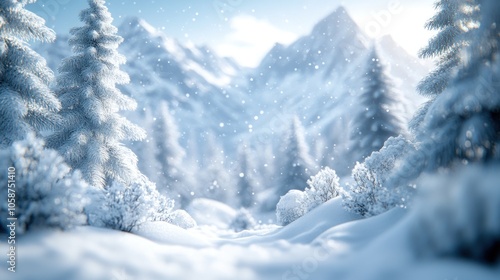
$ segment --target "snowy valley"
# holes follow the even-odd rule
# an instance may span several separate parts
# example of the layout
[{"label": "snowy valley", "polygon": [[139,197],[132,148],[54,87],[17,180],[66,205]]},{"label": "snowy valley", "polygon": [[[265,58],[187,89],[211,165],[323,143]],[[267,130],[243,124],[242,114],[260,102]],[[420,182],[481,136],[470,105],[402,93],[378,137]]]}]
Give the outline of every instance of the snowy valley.
[{"label": "snowy valley", "polygon": [[436,14],[425,27],[437,32],[427,45],[423,41],[419,59],[411,55],[389,35],[372,40],[341,5],[317,23],[310,32],[288,45],[276,43],[255,68],[241,66],[232,58],[220,56],[211,47],[182,42],[147,22],[147,18],[124,17],[116,28],[106,0],[90,0],[80,15],[81,24],[66,34],[58,34],[46,27],[42,19],[24,8],[31,1],[0,1],[0,221],[0,251],[4,252],[0,279],[394,279],[498,279],[500,275],[500,188],[498,178],[500,163],[500,31],[500,4],[493,0],[438,0],[434,6]]}]

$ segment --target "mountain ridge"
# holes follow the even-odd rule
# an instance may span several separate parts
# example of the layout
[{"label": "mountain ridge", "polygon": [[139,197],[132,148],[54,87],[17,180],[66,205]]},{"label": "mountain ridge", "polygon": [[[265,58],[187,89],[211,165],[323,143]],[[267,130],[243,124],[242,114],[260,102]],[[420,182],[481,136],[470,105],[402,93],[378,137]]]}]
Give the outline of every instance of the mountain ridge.
[{"label": "mountain ridge", "polygon": [[[396,85],[412,103],[411,109],[407,110],[408,116],[419,104],[415,89],[417,83],[428,71],[417,59],[408,54],[388,36],[374,42],[367,37],[342,6],[316,24],[308,35],[303,36],[287,46],[276,44],[265,56],[257,68],[250,69],[239,66],[234,60],[218,56],[210,47],[181,42],[168,36],[142,19],[128,16],[119,27],[119,34],[125,38],[119,49],[128,59],[123,68],[131,76],[131,83],[122,87],[123,91],[138,100],[140,110],[126,114],[139,124],[144,118],[144,110],[155,110],[158,103],[163,100],[168,102],[182,135],[181,141],[187,144],[189,135],[195,135],[195,142],[203,145],[207,133],[214,133],[228,150],[234,150],[237,143],[249,140],[253,146],[274,145],[280,141],[279,137],[288,125],[287,121],[297,114],[305,126],[311,144],[319,137],[324,138],[326,142],[337,147],[347,145],[348,140],[343,136],[336,135],[335,131],[349,131],[349,113],[357,108],[356,98],[360,93],[363,62],[371,45],[376,44],[380,51],[383,62],[388,65],[388,72],[394,79]],[[71,54],[68,46],[64,47],[67,36],[62,36],[56,41],[57,51],[50,48],[36,50],[46,56],[53,70],[60,59]]]}]

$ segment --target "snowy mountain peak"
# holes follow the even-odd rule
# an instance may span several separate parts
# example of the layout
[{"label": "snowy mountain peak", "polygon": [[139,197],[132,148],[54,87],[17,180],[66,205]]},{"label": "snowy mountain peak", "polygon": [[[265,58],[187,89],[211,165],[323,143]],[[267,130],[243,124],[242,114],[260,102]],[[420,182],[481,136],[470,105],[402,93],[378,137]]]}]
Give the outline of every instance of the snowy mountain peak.
[{"label": "snowy mountain peak", "polygon": [[329,15],[323,19],[313,28],[312,35],[321,36],[326,36],[328,37],[336,35],[343,32],[356,33],[360,31],[358,26],[355,22],[350,16],[347,11],[344,7],[340,6],[333,12]]},{"label": "snowy mountain peak", "polygon": [[136,17],[131,16],[126,18],[125,19],[119,28],[119,34],[124,37],[125,41],[134,42],[140,44],[146,42],[158,48],[163,48],[173,55],[177,56],[178,60],[182,60],[185,56],[185,52],[184,49],[188,48],[184,46],[177,40],[168,36],[148,23],[146,20]]},{"label": "snowy mountain peak", "polygon": [[132,16],[129,16],[124,19],[122,24],[119,27],[120,32],[122,35],[126,35],[130,34],[131,35],[134,33],[142,33],[157,34],[159,33],[156,28],[155,28],[147,22],[144,20],[140,18]]},{"label": "snowy mountain peak", "polygon": [[[206,85],[221,87],[230,83],[234,75],[239,72],[240,67],[231,60],[219,57],[209,48],[205,46],[200,47],[191,42],[181,42],[174,38],[168,36],[160,30],[152,26],[143,19],[135,17],[127,17],[119,28],[119,33],[124,37],[125,43],[122,48],[127,53],[139,59],[145,58],[149,66],[154,65],[154,71],[158,72],[162,79],[172,81],[177,80],[177,82],[187,87],[191,87],[195,84],[201,84],[204,89],[199,91],[207,91]],[[131,62],[136,64],[139,62]]]},{"label": "snowy mountain peak", "polygon": [[357,58],[360,52],[364,52],[369,44],[369,40],[343,7],[339,7],[333,12],[318,23],[314,27],[310,34],[302,37],[288,47],[278,44],[268,53],[257,70],[257,74],[263,77],[256,82],[265,85],[270,77],[282,78],[290,74],[294,75],[297,72],[301,73],[305,72],[314,73],[322,72],[323,77],[329,76],[331,72],[335,70],[344,69],[349,62]]}]

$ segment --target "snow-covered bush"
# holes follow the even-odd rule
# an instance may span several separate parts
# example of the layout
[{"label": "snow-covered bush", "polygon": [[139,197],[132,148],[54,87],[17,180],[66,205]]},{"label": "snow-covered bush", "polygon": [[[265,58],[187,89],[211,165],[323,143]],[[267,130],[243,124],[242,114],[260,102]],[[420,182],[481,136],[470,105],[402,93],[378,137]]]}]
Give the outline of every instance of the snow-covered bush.
[{"label": "snow-covered bush", "polygon": [[173,201],[160,194],[156,189],[155,184],[144,178],[139,182],[135,183],[128,186],[115,182],[103,190],[94,187],[93,200],[92,205],[86,209],[89,219],[89,225],[108,228],[129,232],[138,227],[145,222],[152,221],[168,221],[174,204]]},{"label": "snow-covered bush", "polygon": [[288,193],[281,197],[276,207],[276,211],[277,219],[278,223],[284,226],[289,224],[302,216],[307,212],[306,201],[306,193],[298,190],[290,190]]},{"label": "snow-covered bush", "polygon": [[306,199],[306,208],[308,212],[325,202],[339,195],[339,191],[340,187],[339,183],[339,179],[335,171],[327,167],[322,170],[316,175],[311,177],[307,182],[308,186],[305,191]]},{"label": "snow-covered bush", "polygon": [[421,256],[437,255],[444,256],[454,256],[477,259],[481,261],[492,262],[500,260],[500,190],[498,176],[500,169],[499,163],[487,167],[480,165],[465,167],[454,171],[450,174],[429,176],[423,180],[421,192],[416,201],[413,213],[415,218],[412,230],[415,249]]},{"label": "snow-covered bush", "polygon": [[276,206],[276,212],[278,223],[285,225],[289,224],[323,203],[339,195],[339,179],[335,171],[327,167],[326,167],[316,175],[311,177],[307,182],[308,186],[304,191],[296,190],[290,190],[286,195],[281,197],[281,198]]},{"label": "snow-covered bush", "polygon": [[[31,134],[24,140],[14,142],[12,146],[0,151],[0,167],[2,171],[0,177],[0,217],[4,230],[7,225],[7,218],[17,217],[17,229],[19,234],[36,229],[49,227],[65,229],[86,223],[86,216],[82,213],[88,200],[84,197],[88,185],[81,177],[79,172],[72,172],[61,156],[55,150],[44,149],[44,142]],[[7,198],[14,199],[11,203],[15,204],[14,212],[9,212]],[[7,189],[10,185],[15,187]],[[8,170],[12,172],[8,175]]]},{"label": "snow-covered bush", "polygon": [[362,163],[357,163],[352,172],[353,184],[348,185],[349,189],[342,192],[344,207],[348,210],[366,217],[377,215],[386,211],[396,206],[405,206],[412,193],[412,188],[406,185],[400,186],[390,185],[386,182],[395,166],[399,165],[403,157],[409,152],[414,150],[414,145],[402,136],[390,137],[385,143],[382,149],[378,152],[374,152]]},{"label": "snow-covered bush", "polygon": [[241,208],[237,213],[235,217],[231,223],[229,227],[238,232],[245,230],[250,229],[256,226],[256,224],[255,220],[246,208]]},{"label": "snow-covered bush", "polygon": [[169,223],[180,227],[186,229],[192,228],[197,226],[197,224],[195,220],[184,210],[180,209],[178,209],[169,214],[167,220],[165,220]]}]

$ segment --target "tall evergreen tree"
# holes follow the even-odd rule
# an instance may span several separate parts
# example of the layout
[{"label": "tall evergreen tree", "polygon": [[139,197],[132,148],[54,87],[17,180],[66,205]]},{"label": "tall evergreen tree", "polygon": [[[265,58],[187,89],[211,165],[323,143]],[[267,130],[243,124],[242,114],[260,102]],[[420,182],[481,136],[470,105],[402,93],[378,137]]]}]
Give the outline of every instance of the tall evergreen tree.
[{"label": "tall evergreen tree", "polygon": [[161,166],[157,159],[157,144],[155,132],[156,130],[156,119],[153,115],[152,108],[148,108],[142,112],[137,120],[141,125],[141,126],[147,133],[147,137],[142,141],[138,142],[134,141],[130,141],[129,145],[138,158],[138,167],[141,172],[149,178],[152,182],[156,183],[158,188],[161,188],[160,184],[163,180],[163,176],[161,176]]},{"label": "tall evergreen tree", "polygon": [[0,1],[0,137],[0,147],[10,146],[14,141],[25,139],[30,132],[38,133],[44,130],[53,128],[58,122],[57,112],[60,108],[60,103],[49,87],[49,83],[53,80],[53,73],[47,66],[45,60],[26,45],[29,40],[48,42],[55,40],[55,33],[50,29],[46,27],[43,19],[24,8],[27,3],[31,3],[36,1],[20,1],[11,0],[7,1]]},{"label": "tall evergreen tree", "polygon": [[410,128],[416,132],[419,128],[429,108],[435,99],[437,95],[444,91],[448,85],[454,72],[463,60],[462,49],[469,45],[473,31],[478,27],[479,12],[478,11],[477,0],[441,0],[435,3],[435,8],[439,10],[436,15],[427,22],[425,27],[430,30],[436,30],[440,32],[429,41],[428,45],[420,51],[419,56],[422,58],[437,58],[436,67],[431,73],[420,82],[417,89],[422,95],[430,97],[430,101],[427,102],[419,109],[410,123]]},{"label": "tall evergreen tree", "polygon": [[203,171],[201,175],[203,179],[199,186],[200,190],[199,191],[201,196],[204,197],[220,201],[227,204],[235,206],[238,204],[234,199],[234,186],[228,165],[228,158],[216,137],[214,133],[207,133],[206,140],[206,150],[203,155],[204,160],[202,164]]},{"label": "tall evergreen tree", "polygon": [[121,93],[116,84],[124,84],[130,82],[127,74],[119,69],[120,65],[125,63],[125,57],[118,53],[117,48],[123,40],[117,33],[117,28],[112,25],[112,18],[103,0],[88,0],[89,7],[80,13],[80,20],[86,24],[82,27],[70,29],[71,36],[69,43],[72,47],[74,55],[63,60],[59,69],[60,74],[57,78],[57,93],[62,104],[61,115],[64,121],[59,130],[48,138],[48,145],[58,149],[72,168],[81,170],[84,178],[91,184],[97,187],[104,187],[114,181],[126,185],[132,184],[141,174],[137,167],[137,156],[120,142],[124,140],[142,140],[145,136],[145,131],[130,122],[119,114],[119,110],[132,110],[136,108],[136,102],[131,98]]},{"label": "tall evergreen tree", "polygon": [[304,190],[307,185],[307,181],[314,172],[314,162],[309,153],[309,148],[305,138],[304,130],[298,117],[294,116],[292,123],[284,141],[283,158],[278,158],[279,164],[278,162],[280,177],[279,185],[276,193],[278,197],[284,195],[291,189]]},{"label": "tall evergreen tree", "polygon": [[176,124],[166,102],[161,102],[157,111],[159,115],[156,121],[155,128],[155,135],[157,147],[157,159],[160,164],[160,172],[162,176],[162,181],[157,183],[158,187],[162,190],[184,196],[188,195],[183,189],[183,179],[186,175],[183,169],[183,160],[186,154],[185,150],[180,146],[179,141],[180,135]]},{"label": "tall evergreen tree", "polygon": [[398,111],[398,102],[401,102],[392,87],[392,82],[385,72],[385,68],[382,64],[378,55],[375,47],[373,47],[366,63],[365,84],[365,91],[360,97],[360,101],[362,108],[358,114],[354,116],[351,132],[351,148],[352,160],[360,161],[367,157],[374,151],[380,150],[383,146],[385,141],[392,136],[397,136],[404,131],[404,121],[401,112]]},{"label": "tall evergreen tree", "polygon": [[245,143],[240,148],[238,158],[239,164],[239,168],[238,193],[240,205],[242,207],[248,208],[253,206],[255,202],[255,195],[257,182],[255,176],[256,171],[253,165],[254,165],[249,148]]},{"label": "tall evergreen tree", "polygon": [[499,146],[500,142],[500,52],[499,48],[500,42],[500,11],[498,1],[491,1],[483,0],[481,4],[481,26],[474,36],[471,46],[467,48],[468,61],[462,65],[446,90],[438,96],[431,106],[422,124],[423,128],[427,133],[422,138],[417,151],[411,154],[393,176],[392,180],[403,182],[417,177],[424,171],[434,172],[441,167],[449,167],[456,164],[474,162],[485,162],[500,158]]}]

